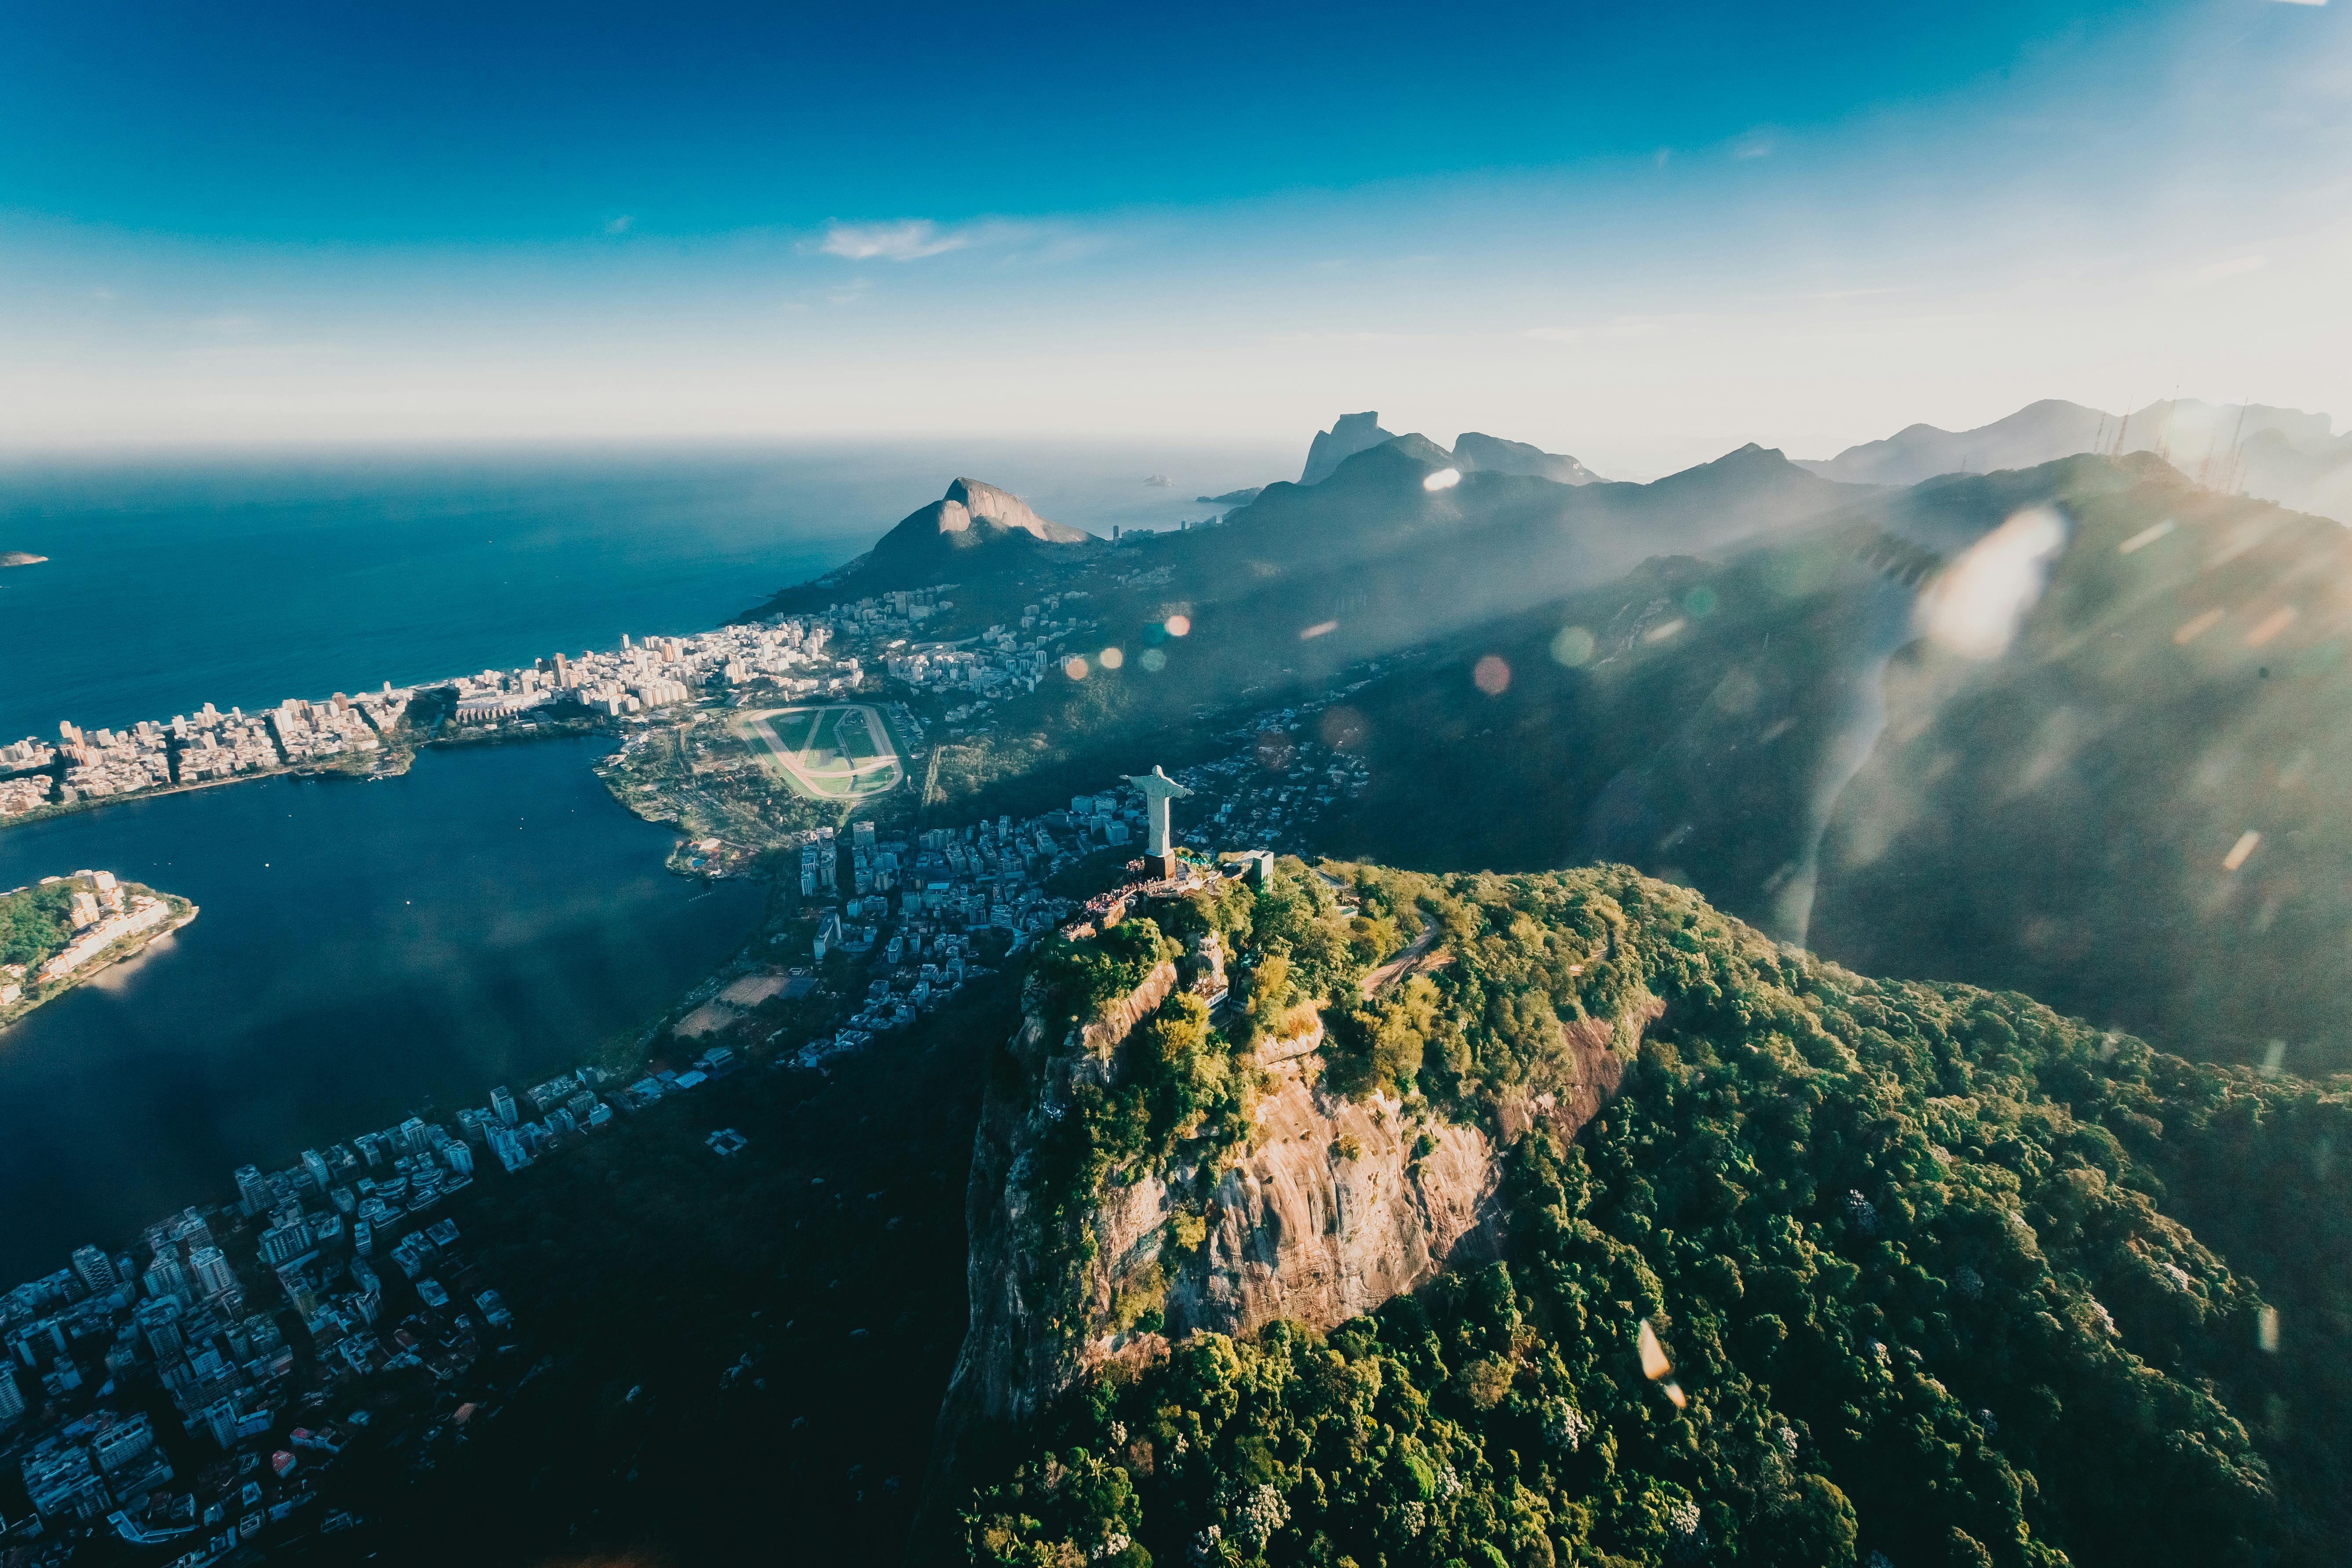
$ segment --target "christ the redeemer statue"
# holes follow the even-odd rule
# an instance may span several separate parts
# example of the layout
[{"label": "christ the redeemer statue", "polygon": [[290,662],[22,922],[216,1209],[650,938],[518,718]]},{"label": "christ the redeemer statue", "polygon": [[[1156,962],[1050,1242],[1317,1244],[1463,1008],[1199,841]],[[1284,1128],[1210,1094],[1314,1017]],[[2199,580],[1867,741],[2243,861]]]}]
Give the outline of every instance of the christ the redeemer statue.
[{"label": "christ the redeemer statue", "polygon": [[1189,795],[1193,792],[1169,778],[1158,764],[1151,772],[1143,775],[1127,775],[1127,780],[1145,796],[1147,806],[1147,853],[1163,876],[1173,875],[1170,800]]}]

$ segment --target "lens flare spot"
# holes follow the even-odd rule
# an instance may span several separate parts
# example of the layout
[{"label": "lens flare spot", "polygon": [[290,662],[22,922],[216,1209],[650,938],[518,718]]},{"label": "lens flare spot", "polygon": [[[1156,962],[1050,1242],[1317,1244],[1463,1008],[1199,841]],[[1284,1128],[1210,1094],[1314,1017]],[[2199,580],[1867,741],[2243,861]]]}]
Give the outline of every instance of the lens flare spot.
[{"label": "lens flare spot", "polygon": [[2224,858],[2222,864],[2225,870],[2235,872],[2244,865],[2261,843],[2262,836],[2259,831],[2249,829],[2241,835]]},{"label": "lens flare spot", "polygon": [[1511,671],[1507,662],[1499,657],[1490,654],[1478,660],[1473,671],[1473,682],[1480,691],[1490,697],[1497,697],[1508,689],[1511,679]]},{"label": "lens flare spot", "polygon": [[2064,546],[2068,531],[2064,518],[2050,508],[2037,507],[2020,511],[1969,548],[1921,594],[1917,608],[1919,627],[1933,640],[1968,658],[1985,660],[2005,653],[2046,584],[2050,566]]},{"label": "lens flare spot", "polygon": [[1083,656],[1073,656],[1064,662],[1062,668],[1066,677],[1073,680],[1081,680],[1086,679],[1089,673],[1089,666],[1087,661]]},{"label": "lens flare spot", "polygon": [[1365,737],[1366,726],[1362,714],[1352,707],[1339,706],[1327,710],[1318,727],[1318,731],[1325,743],[1336,751],[1347,752],[1360,748]]},{"label": "lens flare spot", "polygon": [[1121,649],[1116,647],[1110,647],[1102,650],[1098,656],[1098,662],[1103,668],[1109,670],[1116,670],[1123,665],[1125,657]]},{"label": "lens flare spot", "polygon": [[1458,468],[1447,468],[1428,475],[1423,482],[1425,489],[1433,492],[1450,489],[1459,484],[1462,476]]},{"label": "lens flare spot", "polygon": [[1646,644],[1658,644],[1675,636],[1688,624],[1682,618],[1676,617],[1652,627],[1643,633],[1641,640]]},{"label": "lens flare spot", "polygon": [[1550,646],[1551,655],[1558,663],[1568,668],[1578,668],[1590,661],[1596,648],[1596,640],[1592,633],[1581,626],[1570,626],[1562,629],[1554,638]]},{"label": "lens flare spot", "polygon": [[2163,538],[2174,531],[2176,524],[2174,519],[2167,518],[2135,534],[2119,544],[2117,552],[2128,555]]},{"label": "lens flare spot", "polygon": [[1718,605],[1717,595],[1712,587],[1702,584],[1693,588],[1684,597],[1682,603],[1685,611],[1694,617],[1703,618],[1714,613]]},{"label": "lens flare spot", "polygon": [[2260,1309],[2257,1319],[2257,1344],[2264,1353],[2277,1353],[2280,1342],[2279,1313],[2274,1306],[2266,1305]]},{"label": "lens flare spot", "polygon": [[1139,666],[1147,672],[1157,673],[1164,669],[1168,662],[1167,655],[1160,649],[1155,647],[1147,649],[1139,656]]},{"label": "lens flare spot", "polygon": [[1328,620],[1303,628],[1298,635],[1300,640],[1310,640],[1328,634],[1338,629],[1339,623],[1335,620]]},{"label": "lens flare spot", "polygon": [[1181,614],[1169,616],[1163,625],[1168,637],[1180,638],[1188,635],[1192,626],[1188,616]]}]

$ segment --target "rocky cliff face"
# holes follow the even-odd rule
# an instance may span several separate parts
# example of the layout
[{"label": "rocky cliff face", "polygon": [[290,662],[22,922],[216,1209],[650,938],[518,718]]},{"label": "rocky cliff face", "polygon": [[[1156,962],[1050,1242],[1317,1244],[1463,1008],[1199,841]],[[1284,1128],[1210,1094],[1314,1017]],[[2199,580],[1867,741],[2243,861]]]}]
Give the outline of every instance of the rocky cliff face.
[{"label": "rocky cliff face", "polygon": [[1380,427],[1376,411],[1340,416],[1330,430],[1318,432],[1311,445],[1299,484],[1312,486],[1329,477],[1345,458],[1394,438],[1392,434]]},{"label": "rocky cliff face", "polygon": [[892,527],[858,566],[890,575],[891,580],[911,584],[952,565],[962,573],[987,563],[1012,563],[1031,558],[1045,547],[1086,545],[1099,542],[1091,533],[1042,518],[1016,496],[982,481],[958,477],[941,500],[927,504]]},{"label": "rocky cliff face", "polygon": [[[1180,984],[1176,966],[1165,963],[1103,1020],[1055,1040],[1035,1015],[1027,1015],[987,1089],[968,1192],[970,1328],[941,1416],[932,1485],[961,1471],[963,1447],[986,1429],[1029,1417],[1099,1365],[1152,1360],[1194,1332],[1248,1333],[1277,1317],[1327,1329],[1420,1285],[1450,1262],[1498,1258],[1505,1238],[1497,1146],[1485,1129],[1435,1120],[1413,1121],[1392,1097],[1353,1101],[1321,1088],[1321,1021],[1298,1037],[1262,1043],[1254,1062],[1272,1081],[1256,1103],[1247,1144],[1237,1151],[1181,1147],[1165,1169],[1105,1186],[1087,1220],[1096,1246],[1076,1289],[1041,1271],[1030,1181],[1040,1138],[1066,1110],[1078,1083],[1115,1081],[1127,1036]],[[1579,1080],[1572,1094],[1517,1099],[1496,1108],[1497,1129],[1507,1139],[1539,1122],[1569,1137],[1614,1092],[1622,1063],[1612,1025],[1582,1020],[1567,1031]],[[1202,1242],[1187,1256],[1166,1244],[1178,1194],[1196,1193],[1205,1166],[1212,1183]],[[1119,1328],[1122,1297],[1157,1291],[1162,1321],[1157,1329]]]}]

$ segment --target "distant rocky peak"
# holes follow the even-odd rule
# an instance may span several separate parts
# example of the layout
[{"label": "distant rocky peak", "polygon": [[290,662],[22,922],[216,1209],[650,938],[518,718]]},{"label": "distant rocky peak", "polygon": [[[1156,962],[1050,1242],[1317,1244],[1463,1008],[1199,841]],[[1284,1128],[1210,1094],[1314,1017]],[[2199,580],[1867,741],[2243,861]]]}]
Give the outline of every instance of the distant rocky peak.
[{"label": "distant rocky peak", "polygon": [[940,531],[955,531],[969,527],[971,518],[982,518],[1053,542],[1073,542],[1087,537],[1082,531],[1042,518],[1019,498],[993,485],[960,476],[949,486],[939,514]]},{"label": "distant rocky peak", "polygon": [[1312,443],[1299,483],[1312,486],[1329,477],[1346,458],[1395,438],[1393,434],[1380,427],[1377,413],[1369,411],[1339,416],[1329,430],[1318,433]]},{"label": "distant rocky peak", "polygon": [[1572,456],[1548,453],[1533,445],[1466,431],[1454,443],[1454,456],[1461,468],[1531,476],[1574,486],[1593,483],[1600,478]]}]

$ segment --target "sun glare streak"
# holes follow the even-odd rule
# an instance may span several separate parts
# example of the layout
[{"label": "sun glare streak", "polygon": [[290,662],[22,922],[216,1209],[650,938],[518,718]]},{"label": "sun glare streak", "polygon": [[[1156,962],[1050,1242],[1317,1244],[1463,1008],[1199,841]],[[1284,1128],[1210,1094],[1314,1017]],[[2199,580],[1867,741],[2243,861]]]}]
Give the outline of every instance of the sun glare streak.
[{"label": "sun glare streak", "polygon": [[1639,1323],[1638,1350],[1644,1376],[1653,1381],[1662,1380],[1672,1372],[1672,1365],[1651,1323],[1645,1319]]},{"label": "sun glare streak", "polygon": [[2174,531],[2177,526],[2173,519],[2166,518],[2124,541],[2118,547],[2118,553],[2128,555],[2161,539]]},{"label": "sun glare streak", "polygon": [[2224,858],[2222,864],[2225,870],[2234,872],[2244,865],[2261,843],[2262,836],[2259,831],[2249,829],[2241,835]]},{"label": "sun glare streak", "polygon": [[2283,632],[2297,618],[2298,611],[2294,605],[2287,605],[2281,608],[2266,617],[2249,633],[2245,640],[2247,647],[2261,647]]},{"label": "sun glare streak", "polygon": [[1423,482],[1425,489],[1433,492],[1453,488],[1460,482],[1462,476],[1458,468],[1447,468],[1428,475]]},{"label": "sun glare streak", "polygon": [[1644,1377],[1659,1384],[1661,1393],[1679,1410],[1686,1408],[1687,1399],[1685,1393],[1671,1376],[1672,1365],[1649,1321],[1643,1319],[1639,1325],[1638,1350]]},{"label": "sun glare streak", "polygon": [[2220,623],[2223,616],[2223,612],[2217,608],[2203,612],[2186,622],[2174,632],[2172,639],[2177,646],[2188,646]]},{"label": "sun glare streak", "polygon": [[1310,640],[1328,634],[1337,630],[1339,624],[1336,620],[1328,620],[1303,628],[1298,635],[1301,641]]}]

